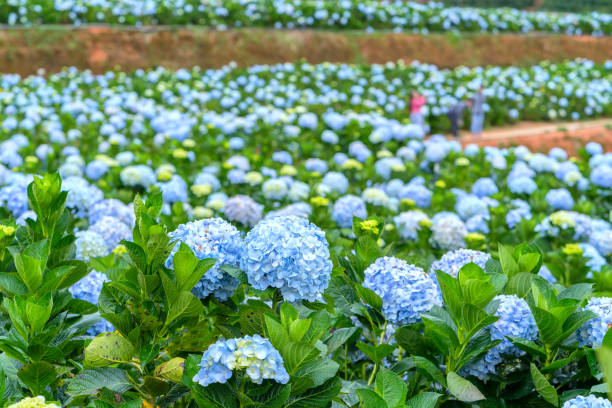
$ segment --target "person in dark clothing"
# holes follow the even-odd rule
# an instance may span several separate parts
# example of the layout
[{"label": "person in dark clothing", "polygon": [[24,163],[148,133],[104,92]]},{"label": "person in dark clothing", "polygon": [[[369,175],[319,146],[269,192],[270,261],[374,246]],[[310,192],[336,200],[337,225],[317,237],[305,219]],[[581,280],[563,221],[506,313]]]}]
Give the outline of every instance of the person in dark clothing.
[{"label": "person in dark clothing", "polygon": [[465,108],[471,105],[471,101],[458,101],[458,102],[450,106],[447,112],[447,117],[449,118],[451,125],[451,134],[455,137],[459,137],[459,130],[462,125],[463,121],[463,115]]}]

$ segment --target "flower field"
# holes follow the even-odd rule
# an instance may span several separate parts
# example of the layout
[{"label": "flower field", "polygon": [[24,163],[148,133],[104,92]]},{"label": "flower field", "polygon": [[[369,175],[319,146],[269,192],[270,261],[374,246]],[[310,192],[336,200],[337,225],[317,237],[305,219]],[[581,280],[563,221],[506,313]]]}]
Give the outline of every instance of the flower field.
[{"label": "flower field", "polygon": [[542,154],[520,147],[483,149],[438,135],[425,139],[423,128],[405,121],[407,90],[417,86],[429,99],[427,115],[432,128],[445,127],[445,107],[485,86],[489,123],[507,123],[523,118],[540,119],[597,117],[610,114],[611,65],[579,61],[530,67],[439,70],[433,66],[393,64],[374,66],[287,64],[240,69],[115,72],[98,75],[72,69],[45,77],[1,76],[0,199],[3,203],[0,247],[2,312],[0,368],[6,379],[0,391],[6,404],[23,399],[14,407],[57,405],[103,407],[390,407],[520,406],[607,407],[605,377],[611,368],[612,280],[612,154],[591,142],[572,159],[559,147]]},{"label": "flower field", "polygon": [[11,25],[108,23],[134,25],[171,24],[175,25],[192,24],[222,28],[252,26],[283,28],[298,28],[381,29],[418,32],[422,33],[457,30],[467,32],[511,32],[524,33],[537,31],[572,34],[607,35],[612,34],[612,16],[595,12],[580,14],[562,14],[551,12],[528,12],[509,8],[489,9],[446,7],[441,3],[418,4],[414,2],[369,0],[364,1],[348,0],[335,1],[331,0],[306,1],[296,0],[210,0],[203,2],[196,0],[117,0],[113,1],[79,0],[7,0],[6,7],[0,10],[0,22]]},{"label": "flower field", "polygon": [[[95,71],[70,68],[27,76],[0,73],[0,408],[497,408],[612,408],[612,226],[612,144],[585,141],[576,152],[556,147],[534,152],[523,146],[482,147],[445,135],[451,125],[473,130],[472,140],[483,141],[479,128],[539,121],[590,123],[612,117],[612,63],[581,59],[516,66],[457,67],[447,69],[416,62],[389,62],[384,64],[310,63],[295,60],[275,65],[227,66]],[[467,32],[501,33],[539,33],[601,36],[612,35],[612,16],[598,13],[584,14],[448,7],[432,2],[325,0],[6,0],[0,7],[0,22],[10,37],[43,24],[74,26],[98,23],[135,26],[166,25],[202,26],[212,31],[240,27],[345,29],[369,31],[450,32],[447,43]],[[105,53],[86,58],[103,61]],[[97,32],[113,36],[107,26]],[[44,52],[46,44],[31,44]]]}]

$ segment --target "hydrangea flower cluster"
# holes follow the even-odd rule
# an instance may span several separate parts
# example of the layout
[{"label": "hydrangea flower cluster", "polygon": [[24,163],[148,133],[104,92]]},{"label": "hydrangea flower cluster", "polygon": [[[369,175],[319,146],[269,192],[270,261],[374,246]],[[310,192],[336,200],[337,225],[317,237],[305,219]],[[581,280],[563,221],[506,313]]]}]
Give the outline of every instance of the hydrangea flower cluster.
[{"label": "hydrangea flower cluster", "polygon": [[240,263],[241,269],[246,272],[249,282],[254,288],[263,290],[269,287],[279,288],[285,299],[291,302],[302,299],[313,301],[328,287],[332,266],[328,245],[323,231],[306,219],[300,217],[286,216],[265,219],[256,225],[247,235],[245,239],[246,246],[245,251]]},{"label": "hydrangea flower cluster", "polygon": [[420,268],[394,257],[384,257],[378,259],[365,270],[363,286],[374,291],[383,301],[383,313],[388,321],[398,326],[406,325],[418,322],[422,313],[428,312],[434,306],[442,306],[442,298],[433,279]]},{"label": "hydrangea flower cluster", "polygon": [[44,396],[37,396],[35,397],[27,397],[15,403],[8,406],[7,408],[60,408],[60,406],[56,404],[52,403],[47,403]]},{"label": "hydrangea flower cluster", "polygon": [[236,221],[241,223],[244,225],[251,227],[255,225],[261,220],[264,206],[258,203],[249,196],[241,195],[237,195],[230,198],[226,201],[222,210],[227,219],[231,221]]},{"label": "hydrangea flower cluster", "polygon": [[76,239],[75,243],[76,251],[75,258],[81,260],[88,261],[92,258],[105,256],[110,252],[103,237],[94,231],[85,230],[76,232]]},{"label": "hydrangea flower cluster", "polygon": [[229,275],[222,270],[220,266],[227,265],[238,268],[244,251],[244,244],[238,230],[226,221],[219,218],[214,218],[195,221],[179,225],[177,229],[169,234],[171,241],[177,242],[166,261],[166,266],[173,269],[173,257],[180,247],[180,243],[187,245],[198,259],[214,258],[218,261],[209,269],[195,286],[192,291],[196,296],[203,299],[211,294],[223,301],[227,300],[234,292],[239,284],[238,280]]},{"label": "hydrangea flower cluster", "polygon": [[467,236],[468,232],[467,228],[463,221],[454,213],[438,213],[433,219],[431,242],[434,246],[444,250],[453,250],[465,247],[465,237]]},{"label": "hydrangea flower cluster", "polygon": [[496,322],[486,328],[490,332],[492,340],[503,340],[499,344],[488,351],[482,359],[463,367],[461,371],[465,374],[472,375],[484,381],[488,379],[489,375],[496,372],[496,368],[503,360],[503,356],[521,356],[526,353],[520,350],[509,341],[505,336],[513,336],[530,341],[534,341],[538,336],[537,326],[532,314],[526,301],[514,295],[497,295],[493,301],[500,301],[497,311],[495,313],[499,318]]},{"label": "hydrangea flower cluster", "polygon": [[353,217],[357,217],[361,219],[367,218],[367,209],[364,201],[359,197],[352,195],[347,195],[338,199],[334,204],[331,217],[341,228],[351,228],[353,223]]},{"label": "hydrangea flower cluster", "polygon": [[604,398],[594,396],[594,395],[585,396],[579,396],[568,401],[563,404],[562,408],[612,408],[612,403],[608,400]]},{"label": "hydrangea flower cluster", "polygon": [[418,231],[420,231],[424,222],[431,222],[424,212],[417,210],[412,210],[401,213],[393,218],[395,226],[398,230],[400,237],[407,240],[416,240],[418,236]]},{"label": "hydrangea flower cluster", "polygon": [[89,230],[98,234],[104,239],[109,250],[112,250],[116,248],[122,240],[129,240],[132,236],[132,229],[117,218],[110,216],[104,216],[92,225]]},{"label": "hydrangea flower cluster", "polygon": [[257,334],[254,335],[236,339],[220,340],[210,346],[203,354],[198,373],[194,376],[193,381],[203,386],[207,386],[213,383],[224,383],[231,378],[234,370],[246,369],[247,376],[256,384],[261,384],[264,379],[270,379],[285,385],[289,380],[289,375],[285,369],[283,359],[279,352],[273,347],[269,340],[263,338]]},{"label": "hydrangea flower cluster", "polygon": [[587,322],[579,328],[577,334],[580,345],[596,348],[601,346],[604,337],[608,331],[612,326],[612,298],[608,297],[595,297],[590,299],[584,309],[592,312],[597,316]]},{"label": "hydrangea flower cluster", "polygon": [[449,252],[448,252],[442,256],[439,260],[435,261],[431,266],[430,273],[435,274],[435,271],[439,270],[456,278],[461,268],[469,263],[474,263],[484,270],[487,262],[491,257],[489,254],[479,251],[468,249],[461,249]]},{"label": "hydrangea flower cluster", "polygon": [[[79,299],[97,305],[100,293],[103,287],[104,282],[108,282],[108,278],[102,273],[93,270],[89,274],[69,288],[69,290],[75,299]],[[113,331],[114,329],[112,325],[104,319],[100,319],[86,332],[93,336],[105,332]]]}]

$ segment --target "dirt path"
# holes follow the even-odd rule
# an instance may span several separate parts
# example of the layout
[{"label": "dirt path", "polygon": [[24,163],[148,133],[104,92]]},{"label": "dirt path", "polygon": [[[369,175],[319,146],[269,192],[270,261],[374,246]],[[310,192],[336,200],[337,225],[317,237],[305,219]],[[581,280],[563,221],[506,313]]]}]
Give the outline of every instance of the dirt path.
[{"label": "dirt path", "polygon": [[570,154],[575,155],[578,149],[590,141],[601,143],[607,151],[612,151],[612,118],[599,120],[546,124],[535,122],[522,122],[514,126],[494,128],[483,132],[482,137],[473,137],[469,132],[461,133],[461,142],[465,145],[473,143],[483,146],[498,146],[525,145],[534,151],[547,151],[556,146],[566,149]]}]

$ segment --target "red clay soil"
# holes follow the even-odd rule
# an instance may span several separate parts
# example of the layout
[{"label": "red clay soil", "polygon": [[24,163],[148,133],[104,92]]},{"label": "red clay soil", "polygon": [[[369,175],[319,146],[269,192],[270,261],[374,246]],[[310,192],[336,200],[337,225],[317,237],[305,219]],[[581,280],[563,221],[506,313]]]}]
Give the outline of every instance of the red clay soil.
[{"label": "red clay soil", "polygon": [[572,156],[576,155],[577,151],[587,143],[591,141],[597,142],[603,145],[605,151],[612,151],[612,118],[588,122],[578,122],[559,124],[523,123],[513,127],[505,128],[497,128],[484,132],[480,138],[474,138],[468,133],[462,134],[461,141],[463,145],[473,143],[483,146],[502,146],[525,145],[532,151],[548,152],[553,147],[562,147]]},{"label": "red clay soil", "polygon": [[56,72],[69,65],[100,72],[117,67],[128,71],[162,65],[172,69],[197,65],[206,68],[216,68],[233,61],[242,66],[304,60],[313,63],[327,62],[374,63],[402,60],[408,62],[416,60],[444,67],[488,65],[527,65],[543,60],[557,61],[581,57],[601,62],[612,58],[612,37],[597,38],[588,36],[538,35],[527,36],[511,34],[498,35],[484,34],[463,35],[447,34],[418,35],[384,32],[368,33],[353,31],[341,31],[246,29],[217,31],[200,28],[187,28],[157,27],[140,29],[99,26],[78,28],[62,26],[43,26],[32,28],[0,28],[0,71],[29,75],[42,68],[49,72]]}]

